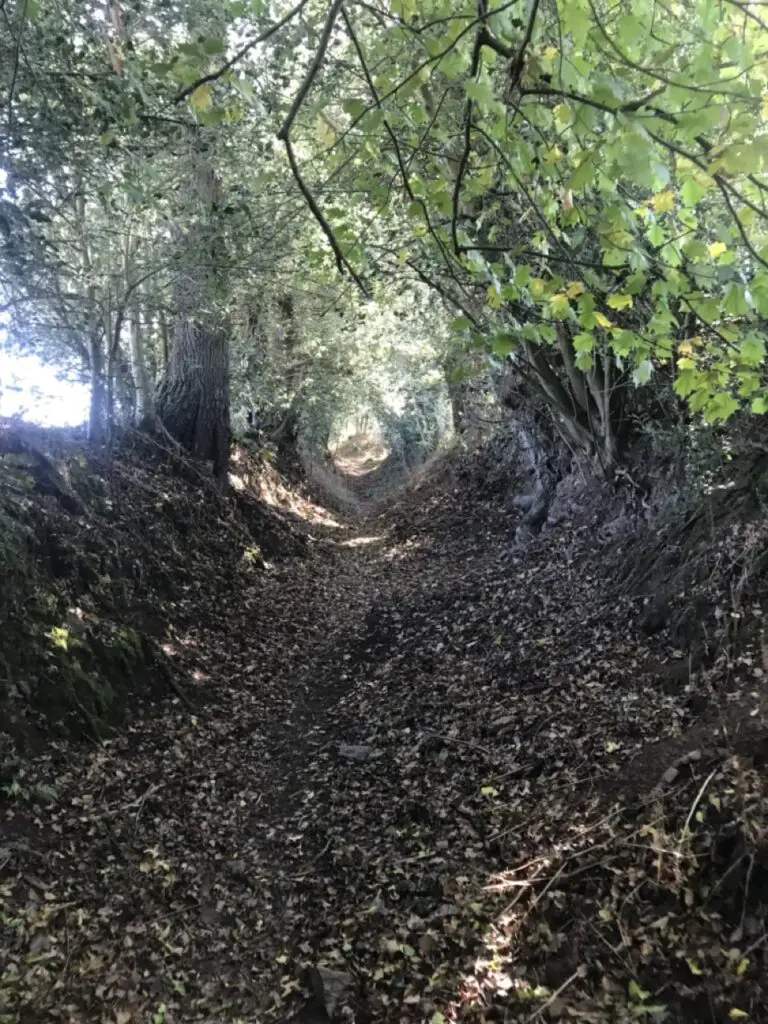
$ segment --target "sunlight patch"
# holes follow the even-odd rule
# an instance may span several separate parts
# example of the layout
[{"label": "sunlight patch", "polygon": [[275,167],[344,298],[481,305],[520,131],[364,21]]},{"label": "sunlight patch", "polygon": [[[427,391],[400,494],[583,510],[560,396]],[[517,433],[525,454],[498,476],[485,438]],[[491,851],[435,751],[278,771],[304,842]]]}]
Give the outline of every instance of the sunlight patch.
[{"label": "sunlight patch", "polygon": [[[18,355],[0,347],[0,417],[21,417],[29,422],[48,427],[78,426],[88,421],[89,391],[87,385],[75,380],[67,379],[64,370],[45,363],[33,355]],[[2,329],[0,325],[0,345],[2,342]]]},{"label": "sunlight patch", "polygon": [[341,547],[353,548],[365,546],[380,542],[384,539],[383,535],[373,535],[371,536],[364,536],[352,538],[346,541],[340,542]]}]

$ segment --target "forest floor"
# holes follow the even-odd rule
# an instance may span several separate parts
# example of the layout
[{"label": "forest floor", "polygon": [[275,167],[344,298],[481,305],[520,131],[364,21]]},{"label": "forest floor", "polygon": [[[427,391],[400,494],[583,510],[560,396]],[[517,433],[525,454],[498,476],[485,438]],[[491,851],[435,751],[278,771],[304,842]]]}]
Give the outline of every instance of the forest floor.
[{"label": "forest floor", "polygon": [[112,738],[86,748],[58,741],[35,762],[33,781],[55,795],[48,801],[15,800],[0,808],[0,1022],[126,1023],[322,1021],[329,1015],[361,1021],[696,1021],[768,1021],[768,775],[766,668],[758,656],[725,653],[706,670],[692,672],[685,653],[640,632],[638,605],[609,586],[583,529],[560,527],[521,550],[513,544],[514,518],[440,475],[352,523],[319,512],[301,527],[311,538],[309,556],[279,558],[212,597],[204,577],[185,587],[175,639],[166,646],[183,698],[146,707]]}]

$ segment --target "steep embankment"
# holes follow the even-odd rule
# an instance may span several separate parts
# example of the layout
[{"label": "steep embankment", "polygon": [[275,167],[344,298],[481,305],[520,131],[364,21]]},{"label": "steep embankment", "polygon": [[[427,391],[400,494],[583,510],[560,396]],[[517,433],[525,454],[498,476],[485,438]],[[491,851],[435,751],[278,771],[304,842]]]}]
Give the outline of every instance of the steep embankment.
[{"label": "steep embankment", "polygon": [[768,900],[765,702],[760,651],[721,652],[697,673],[661,630],[650,639],[639,627],[643,610],[605,580],[589,525],[561,524],[522,549],[513,542],[517,518],[445,463],[385,512],[344,532],[318,524],[302,530],[314,557],[288,558],[217,588],[211,563],[185,590],[185,617],[175,636],[186,702],[140,712],[122,735],[85,751],[60,742],[39,759],[25,781],[43,783],[51,801],[18,801],[6,807],[0,862],[5,919],[2,988],[9,1020],[262,1022],[299,1016],[313,1022],[350,1004],[358,1020],[704,1020],[765,1019],[765,907]]}]

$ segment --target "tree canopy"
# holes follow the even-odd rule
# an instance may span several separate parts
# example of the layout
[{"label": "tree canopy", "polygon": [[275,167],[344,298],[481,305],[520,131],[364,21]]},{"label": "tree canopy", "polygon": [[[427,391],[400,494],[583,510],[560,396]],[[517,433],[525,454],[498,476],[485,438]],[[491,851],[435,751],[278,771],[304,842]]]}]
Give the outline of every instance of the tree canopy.
[{"label": "tree canopy", "polygon": [[[84,366],[96,394],[91,427],[120,414],[152,419],[154,382],[165,373],[180,311],[226,336],[239,394],[327,410],[354,379],[363,402],[382,360],[404,367],[402,353],[423,345],[425,362],[457,380],[488,360],[506,360],[547,401],[566,442],[612,463],[621,451],[629,415],[649,388],[671,387],[692,414],[722,422],[741,409],[762,415],[768,408],[764,370],[768,283],[768,28],[761,6],[740,0],[631,3],[374,0],[370,2],[150,0],[94,5],[16,0],[0,9],[0,94],[3,98],[0,284],[12,339]],[[404,314],[385,351],[374,344],[361,365],[355,324],[370,300],[385,309],[403,294],[421,296]],[[193,280],[192,302],[180,300],[180,279]]]}]

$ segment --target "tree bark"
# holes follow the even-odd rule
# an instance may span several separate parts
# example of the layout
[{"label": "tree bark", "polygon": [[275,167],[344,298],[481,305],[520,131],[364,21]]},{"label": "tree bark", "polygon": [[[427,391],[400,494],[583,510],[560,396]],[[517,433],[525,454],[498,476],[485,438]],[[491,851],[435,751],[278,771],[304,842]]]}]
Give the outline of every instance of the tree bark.
[{"label": "tree bark", "polygon": [[196,458],[212,462],[214,475],[220,479],[226,479],[229,453],[229,345],[226,333],[194,320],[185,319],[178,324],[166,372],[159,390],[157,403],[158,413],[166,429]]},{"label": "tree bark", "polygon": [[157,396],[157,415],[170,434],[185,447],[192,456],[212,463],[214,476],[225,485],[228,471],[230,424],[229,384],[229,345],[228,334],[220,310],[225,283],[213,268],[224,263],[223,244],[219,214],[219,184],[206,152],[197,152],[193,183],[204,212],[183,240],[186,266],[179,274],[175,294],[176,316],[174,338],[165,372]]},{"label": "tree bark", "polygon": [[93,331],[89,340],[90,405],[89,412],[89,439],[99,444],[105,437],[107,397],[104,375],[104,363],[101,332]]},{"label": "tree bark", "polygon": [[132,302],[130,320],[130,341],[131,363],[134,382],[135,394],[134,416],[135,424],[141,429],[150,429],[154,427],[155,414],[154,391],[148,369],[144,344],[141,327],[141,305],[138,293],[136,293]]}]

